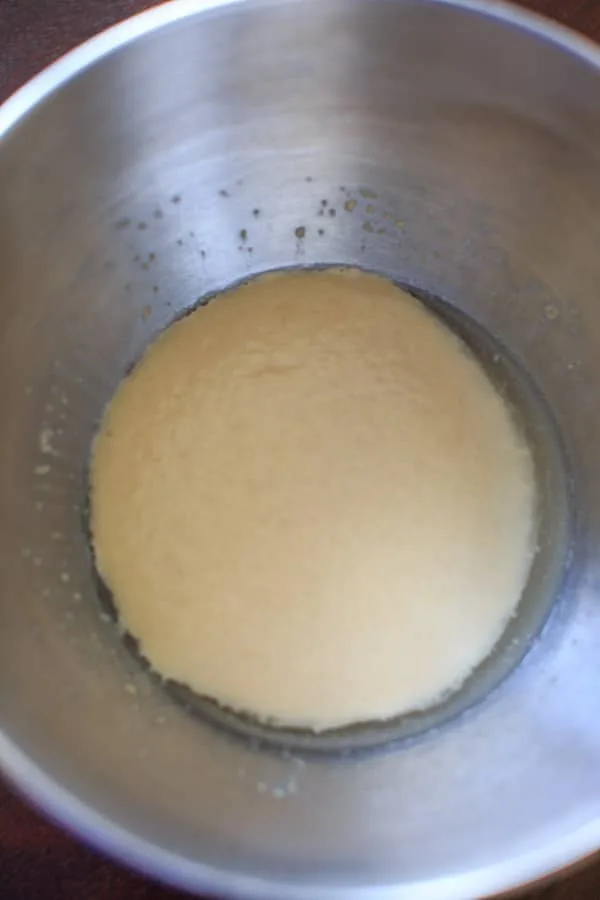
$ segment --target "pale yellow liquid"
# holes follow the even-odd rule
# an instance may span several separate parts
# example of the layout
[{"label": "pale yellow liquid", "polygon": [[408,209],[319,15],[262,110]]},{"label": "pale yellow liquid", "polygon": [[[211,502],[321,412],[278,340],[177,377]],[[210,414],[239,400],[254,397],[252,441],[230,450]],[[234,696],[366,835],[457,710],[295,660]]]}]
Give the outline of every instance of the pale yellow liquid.
[{"label": "pale yellow liquid", "polygon": [[517,605],[527,579],[535,542],[535,491],[532,459],[504,401],[463,343],[418,302],[383,278],[350,270],[274,273],[233,289],[166,330],[122,384],[107,411],[94,451],[91,475],[92,530],[98,568],[114,595],[123,625],[139,640],[142,652],[158,672],[230,707],[270,721],[320,730],[427,707],[458,686],[495,645]]}]

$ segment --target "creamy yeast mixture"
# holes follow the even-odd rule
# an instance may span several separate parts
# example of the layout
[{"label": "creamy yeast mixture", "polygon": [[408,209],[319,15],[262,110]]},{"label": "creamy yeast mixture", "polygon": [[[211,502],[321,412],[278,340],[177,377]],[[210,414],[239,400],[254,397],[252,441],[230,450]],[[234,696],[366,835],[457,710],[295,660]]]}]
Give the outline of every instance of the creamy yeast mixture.
[{"label": "creamy yeast mixture", "polygon": [[383,278],[351,269],[271,273],[228,291],[167,329],[123,382],[109,406],[94,447],[91,474],[91,526],[98,570],[114,594],[121,620],[155,670],[229,707],[271,722],[322,730],[362,720],[381,719],[430,705],[455,688],[492,649],[515,610],[528,576],[535,542],[535,485],[531,455],[499,393],[465,345],[419,302]]}]

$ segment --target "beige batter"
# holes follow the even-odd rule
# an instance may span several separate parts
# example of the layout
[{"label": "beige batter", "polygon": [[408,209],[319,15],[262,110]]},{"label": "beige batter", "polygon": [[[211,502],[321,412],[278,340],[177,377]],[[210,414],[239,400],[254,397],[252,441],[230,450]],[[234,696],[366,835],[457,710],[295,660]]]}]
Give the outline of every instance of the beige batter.
[{"label": "beige batter", "polygon": [[514,611],[526,581],[535,543],[533,462],[503,400],[460,340],[415,300],[384,279],[351,269],[270,274],[231,290],[166,330],[122,384],[108,409],[94,451],[92,471],[92,531],[99,570],[114,593],[123,624],[137,639],[154,669],[233,709],[249,712],[263,720],[321,730],[361,720],[385,718],[429,705],[457,686],[492,649]]}]

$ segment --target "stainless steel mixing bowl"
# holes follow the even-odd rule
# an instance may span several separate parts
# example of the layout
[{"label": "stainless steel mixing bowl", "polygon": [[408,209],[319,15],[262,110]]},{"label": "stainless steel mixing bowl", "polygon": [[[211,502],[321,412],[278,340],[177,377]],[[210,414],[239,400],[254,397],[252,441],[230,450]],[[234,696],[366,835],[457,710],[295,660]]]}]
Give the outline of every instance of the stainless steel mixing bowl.
[{"label": "stainless steel mixing bowl", "polygon": [[[7,776],[47,812],[83,838],[133,865],[182,887],[257,898],[460,900],[510,888],[572,861],[600,846],[600,55],[593,46],[543,21],[496,3],[431,0],[183,0],[133,19],[77,50],[28,85],[0,110],[0,570],[0,759]],[[540,469],[555,548],[539,578],[553,612],[518,619],[502,659],[514,662],[530,649],[514,672],[469,711],[379,753],[322,755],[251,744],[188,713],[134,660],[98,603],[85,533],[85,473],[90,443],[101,412],[122,374],[153,334],[204,294],[269,267],[345,262],[376,269],[440,298],[491,334],[501,365],[505,351],[550,412],[558,438],[532,420],[542,451]]]}]

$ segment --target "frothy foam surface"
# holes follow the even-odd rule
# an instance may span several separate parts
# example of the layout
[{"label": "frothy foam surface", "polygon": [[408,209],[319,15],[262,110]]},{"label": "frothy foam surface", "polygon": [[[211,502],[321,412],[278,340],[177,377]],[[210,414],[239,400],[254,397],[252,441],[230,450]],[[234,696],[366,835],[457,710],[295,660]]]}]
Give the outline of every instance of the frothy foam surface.
[{"label": "frothy foam surface", "polygon": [[321,730],[427,707],[455,688],[490,653],[514,611],[527,581],[535,542],[535,482],[531,455],[504,401],[465,344],[419,302],[383,278],[351,269],[271,273],[228,291],[167,329],[122,383],[108,409],[95,444],[91,474],[91,525],[98,568],[114,595],[120,618],[156,671],[232,708],[272,722]]}]

